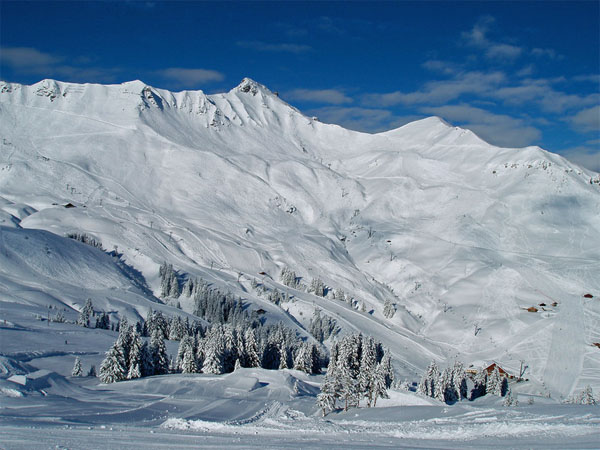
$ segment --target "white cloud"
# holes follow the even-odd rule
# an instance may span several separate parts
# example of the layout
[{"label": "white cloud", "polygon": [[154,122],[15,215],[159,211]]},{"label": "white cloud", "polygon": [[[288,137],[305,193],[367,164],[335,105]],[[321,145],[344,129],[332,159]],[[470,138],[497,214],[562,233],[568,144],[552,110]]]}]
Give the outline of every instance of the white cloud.
[{"label": "white cloud", "polygon": [[465,72],[457,74],[454,78],[447,80],[435,81],[426,83],[422,90],[406,93],[398,91],[382,94],[368,94],[363,97],[364,104],[373,104],[383,106],[389,106],[401,104],[407,105],[416,104],[426,104],[445,103],[456,99],[465,94],[475,94],[484,95],[489,92],[496,89],[505,79],[505,74],[501,72]]},{"label": "white cloud", "polygon": [[518,46],[500,42],[496,42],[488,38],[489,26],[494,23],[495,19],[490,16],[484,16],[476,23],[470,31],[461,33],[463,40],[470,46],[483,50],[485,56],[489,59],[505,61],[513,60],[520,56],[523,52],[523,48]]},{"label": "white cloud", "polygon": [[546,48],[534,48],[530,51],[532,55],[538,57],[545,57],[551,59],[563,59],[563,56],[557,53],[554,49]]},{"label": "white cloud", "polygon": [[161,70],[156,73],[165,78],[176,82],[183,86],[193,86],[204,83],[214,81],[220,81],[225,78],[223,74],[215,70],[180,68],[166,68],[168,69]]},{"label": "white cloud", "polygon": [[434,107],[425,107],[420,110],[425,113],[437,115],[449,121],[460,125],[472,130],[483,139],[495,145],[507,147],[521,147],[533,144],[541,139],[541,132],[536,128],[526,123],[521,119],[505,115],[495,114],[483,109],[474,107],[467,105],[461,104],[459,105],[450,105]]},{"label": "white cloud", "polygon": [[297,54],[307,52],[312,49],[310,46],[302,44],[286,43],[269,43],[261,41],[238,41],[237,44],[239,47],[246,48],[253,50],[265,52],[282,52],[293,53]]},{"label": "white cloud", "polygon": [[596,172],[600,172],[600,148],[597,146],[594,147],[580,146],[570,148],[559,151],[560,154],[571,161],[581,166]]},{"label": "white cloud", "polygon": [[541,79],[526,79],[516,85],[503,87],[497,89],[489,93],[490,97],[496,98],[503,101],[507,104],[516,105],[521,105],[529,102],[535,103],[546,112],[560,113],[570,109],[585,106],[596,104],[600,99],[600,94],[594,93],[595,94],[581,95],[569,94],[555,89],[552,85],[555,81],[562,81],[562,79],[553,80]]},{"label": "white cloud", "polygon": [[55,65],[65,58],[60,57],[29,47],[2,47],[0,50],[0,59],[2,63],[15,68],[28,70]]},{"label": "white cloud", "polygon": [[389,110],[377,108],[349,107],[339,106],[330,106],[306,111],[310,115],[316,116],[322,121],[328,123],[334,123],[348,129],[372,133],[390,130],[422,117],[414,115],[410,116],[399,116],[395,115]]},{"label": "white cloud", "polygon": [[600,132],[600,105],[597,105],[590,108],[584,109],[580,111],[573,116],[568,118],[568,120],[575,129],[581,130],[585,132]]},{"label": "white cloud", "polygon": [[509,60],[514,59],[521,55],[522,52],[522,48],[515,46],[507,44],[493,44],[488,47],[485,53],[488,58],[493,59],[502,59]]},{"label": "white cloud", "polygon": [[59,55],[44,52],[34,48],[28,47],[2,47],[0,51],[0,59],[2,63],[10,67],[15,73],[40,76],[44,78],[49,77],[61,78],[67,81],[72,81],[89,82],[93,81],[100,82],[112,82],[121,70],[116,68],[86,67],[93,59],[83,56],[73,58],[71,60],[81,65],[75,65],[61,64],[66,59]]},{"label": "white cloud", "polygon": [[324,103],[337,105],[351,103],[354,101],[340,90],[332,89],[316,90],[306,89],[296,89],[286,93],[285,97],[294,100]]}]

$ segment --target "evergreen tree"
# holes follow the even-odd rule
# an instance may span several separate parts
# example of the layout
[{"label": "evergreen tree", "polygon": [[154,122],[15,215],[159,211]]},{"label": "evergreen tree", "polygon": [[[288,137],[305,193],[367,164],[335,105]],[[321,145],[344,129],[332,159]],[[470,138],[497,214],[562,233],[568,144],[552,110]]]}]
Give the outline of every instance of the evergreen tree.
[{"label": "evergreen tree", "polygon": [[379,363],[375,371],[373,393],[373,406],[375,407],[378,398],[388,398],[386,383],[386,370],[382,363]]},{"label": "evergreen tree", "polygon": [[220,374],[224,373],[224,357],[225,347],[222,336],[222,327],[213,326],[208,335],[205,350],[205,358],[203,364],[202,369],[203,373]]},{"label": "evergreen tree", "polygon": [[394,304],[388,299],[386,299],[384,303],[384,308],[383,313],[386,318],[392,318],[395,314],[396,310]]},{"label": "evergreen tree", "polygon": [[596,400],[595,400],[592,387],[589,385],[587,385],[578,396],[576,402],[577,404],[586,405],[596,405]]},{"label": "evergreen tree", "polygon": [[135,328],[131,327],[129,329],[130,337],[129,339],[130,343],[130,347],[128,363],[128,370],[127,379],[134,379],[142,377],[142,364],[143,352],[142,354],[143,343],[141,337]]},{"label": "evergreen tree", "polygon": [[96,377],[97,375],[95,365],[91,365],[91,366],[88,372],[87,376],[90,377]]},{"label": "evergreen tree", "polygon": [[72,376],[77,377],[81,377],[83,374],[80,358],[77,356],[75,359],[74,365],[72,371]]},{"label": "evergreen tree", "polygon": [[92,302],[90,298],[88,298],[84,306],[81,310],[78,317],[77,324],[84,327],[90,327],[90,318],[94,313]]},{"label": "evergreen tree", "polygon": [[103,312],[96,318],[95,327],[95,328],[109,330],[110,328],[110,319],[108,315],[104,312]]},{"label": "evergreen tree", "polygon": [[126,376],[126,370],[123,366],[122,361],[122,355],[118,348],[116,342],[106,353],[106,357],[102,362],[100,368],[99,377],[103,383],[107,384],[124,380]]},{"label": "evergreen tree", "polygon": [[518,406],[518,402],[517,398],[513,396],[512,392],[509,388],[508,390],[503,403],[504,406],[512,407],[510,406]]},{"label": "evergreen tree", "polygon": [[297,286],[297,278],[295,272],[290,269],[290,268],[286,266],[282,270],[280,276],[281,283],[289,287],[296,288]]},{"label": "evergreen tree", "polygon": [[435,397],[435,387],[436,381],[439,376],[439,370],[434,360],[429,365],[427,370],[422,377],[417,389],[417,393],[427,396],[431,397]]},{"label": "evergreen tree", "polygon": [[258,348],[258,342],[257,344],[255,333],[253,329],[249,328],[245,333],[246,358],[247,367],[259,367],[260,363],[259,353]]},{"label": "evergreen tree", "polygon": [[382,369],[384,374],[385,382],[385,386],[389,389],[393,385],[394,379],[394,375],[393,368],[391,362],[391,358],[389,350],[386,350],[381,361]]},{"label": "evergreen tree", "polygon": [[505,384],[504,378],[500,374],[497,366],[495,366],[491,374],[488,376],[486,388],[487,393],[501,397],[505,392],[506,386],[505,388]]},{"label": "evergreen tree", "polygon": [[193,346],[188,345],[184,353],[181,365],[181,369],[182,373],[198,373],[199,371],[196,361]]},{"label": "evergreen tree", "polygon": [[308,292],[312,293],[317,296],[324,297],[325,295],[325,287],[323,281],[319,278],[314,278],[311,282]]},{"label": "evergreen tree", "polygon": [[181,339],[178,349],[175,362],[175,366],[179,372],[182,370],[182,364],[185,353],[188,347],[194,348],[193,342],[193,338],[190,336],[186,336]]},{"label": "evergreen tree", "polygon": [[168,373],[169,361],[163,337],[159,330],[155,330],[151,338],[149,350],[150,354],[153,375],[160,375]]},{"label": "evergreen tree", "polygon": [[367,406],[371,407],[373,399],[375,387],[375,372],[377,368],[376,353],[376,348],[375,343],[372,337],[368,337],[363,340],[362,351],[359,374],[359,387],[364,396],[367,400]]},{"label": "evergreen tree", "polygon": [[441,375],[438,379],[438,383],[436,386],[436,396],[435,398],[445,403],[449,403],[450,404],[455,403],[458,399],[458,392],[457,392],[453,382],[453,374],[451,368],[445,368]]},{"label": "evergreen tree", "polygon": [[467,388],[466,372],[465,372],[463,364],[456,360],[454,366],[452,370],[452,382],[455,390],[457,394],[457,400],[466,399],[468,395]]},{"label": "evergreen tree", "polygon": [[346,295],[343,289],[339,288],[335,290],[334,297],[337,300],[341,301],[345,301],[346,299]]},{"label": "evergreen tree", "polygon": [[487,371],[484,369],[477,371],[473,381],[474,385],[473,389],[471,392],[471,396],[470,400],[474,400],[479,397],[486,395],[487,391],[488,379]]},{"label": "evergreen tree", "polygon": [[295,359],[293,368],[296,370],[300,370],[304,372],[309,374],[313,373],[312,345],[307,342],[303,343],[298,352]]}]

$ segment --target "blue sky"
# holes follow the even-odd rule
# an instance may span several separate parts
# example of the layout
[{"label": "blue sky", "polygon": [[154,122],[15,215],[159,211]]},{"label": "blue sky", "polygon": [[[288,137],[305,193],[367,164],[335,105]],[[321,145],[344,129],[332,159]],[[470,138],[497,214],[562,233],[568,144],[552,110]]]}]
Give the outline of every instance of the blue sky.
[{"label": "blue sky", "polygon": [[246,75],[279,92],[282,98],[309,115],[353,129],[374,132],[394,128],[415,119],[435,114],[458,126],[470,128],[489,142],[503,146],[539,145],[600,172],[600,1],[480,2],[218,2],[0,2],[0,79],[29,84],[47,78],[79,82],[118,83],[138,78],[153,86],[174,90],[201,89],[208,93],[228,91]]}]

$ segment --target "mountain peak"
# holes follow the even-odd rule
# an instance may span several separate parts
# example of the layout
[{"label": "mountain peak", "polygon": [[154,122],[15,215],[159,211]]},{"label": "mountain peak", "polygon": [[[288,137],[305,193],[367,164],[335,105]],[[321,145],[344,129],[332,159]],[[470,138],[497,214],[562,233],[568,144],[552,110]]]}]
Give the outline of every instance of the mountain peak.
[{"label": "mountain peak", "polygon": [[239,92],[247,93],[251,93],[252,95],[256,95],[260,91],[267,93],[271,93],[271,91],[265,86],[251,79],[252,78],[245,77],[235,89]]}]

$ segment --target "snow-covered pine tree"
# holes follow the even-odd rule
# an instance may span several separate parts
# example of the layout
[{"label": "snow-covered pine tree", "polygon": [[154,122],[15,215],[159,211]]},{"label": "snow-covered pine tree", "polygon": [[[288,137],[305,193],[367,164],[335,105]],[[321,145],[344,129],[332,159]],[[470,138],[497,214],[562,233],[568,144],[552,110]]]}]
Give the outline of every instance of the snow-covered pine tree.
[{"label": "snow-covered pine tree", "polygon": [[485,396],[487,392],[488,376],[486,369],[480,369],[475,375],[473,380],[474,386],[471,392],[470,400],[474,400],[479,397]]},{"label": "snow-covered pine tree", "polygon": [[181,369],[182,373],[198,373],[199,371],[196,361],[194,350],[192,345],[188,345],[185,350],[184,353],[181,365]]},{"label": "snow-covered pine tree", "polygon": [[347,411],[349,406],[354,405],[358,405],[361,397],[360,385],[358,379],[360,368],[361,347],[362,341],[362,335],[349,335],[344,337],[340,345],[339,352],[339,361],[338,365],[340,373],[341,387],[341,396],[344,398],[345,404],[344,410]]},{"label": "snow-covered pine tree", "polygon": [[309,342],[304,342],[301,346],[297,354],[295,359],[293,368],[296,370],[300,370],[308,374],[311,374],[313,369],[312,350],[312,346]]},{"label": "snow-covered pine tree", "polygon": [[431,397],[435,397],[435,387],[436,381],[439,376],[439,370],[435,361],[432,361],[423,375],[417,389],[417,393],[427,396]]},{"label": "snow-covered pine tree", "polygon": [[255,333],[253,329],[250,328],[245,331],[246,360],[247,367],[260,367],[260,362],[258,346]]},{"label": "snow-covered pine tree", "polygon": [[224,326],[223,329],[224,353],[224,373],[231,373],[234,369],[235,361],[238,357],[237,346],[237,339],[234,333],[236,331],[230,326]]},{"label": "snow-covered pine tree", "polygon": [[341,301],[345,301],[346,299],[346,295],[343,289],[339,288],[335,290],[334,297],[337,300]]},{"label": "snow-covered pine tree", "polygon": [[503,378],[500,374],[497,366],[495,366],[491,374],[488,376],[486,388],[487,393],[501,397],[503,392]]},{"label": "snow-covered pine tree", "polygon": [[588,384],[581,392],[577,397],[576,402],[577,404],[586,405],[595,405],[597,404],[596,400],[594,396],[592,387]]},{"label": "snow-covered pine tree", "polygon": [[169,361],[164,341],[163,336],[157,328],[154,332],[151,338],[149,350],[151,358],[153,375],[159,375],[168,373]]},{"label": "snow-covered pine tree", "polygon": [[129,328],[130,332],[130,347],[128,363],[128,370],[127,379],[131,379],[140,378],[142,375],[142,364],[143,352],[142,354],[143,342],[141,337],[135,328],[131,327]]},{"label": "snow-covered pine tree", "polygon": [[238,325],[235,330],[236,343],[237,355],[236,361],[239,361],[240,367],[247,367],[247,357],[246,350],[245,335],[244,330],[241,325]]},{"label": "snow-covered pine tree", "polygon": [[103,329],[107,330],[110,329],[110,317],[104,312],[103,312],[98,316],[96,317],[95,326],[95,328],[99,329]]},{"label": "snow-covered pine tree", "polygon": [[326,414],[327,410],[332,411],[336,408],[336,402],[341,394],[341,388],[340,373],[338,361],[339,347],[336,341],[332,346],[330,353],[330,357],[327,371],[320,388],[320,392],[317,397],[317,404],[322,410],[324,417]]},{"label": "snow-covered pine tree", "polygon": [[120,381],[126,379],[126,370],[123,366],[122,361],[122,355],[115,342],[106,353],[106,357],[102,362],[100,368],[99,377],[103,383],[107,384]]},{"label": "snow-covered pine tree", "polygon": [[388,398],[386,383],[386,370],[382,363],[379,363],[375,371],[373,391],[373,407],[375,407],[378,398]]},{"label": "snow-covered pine tree", "polygon": [[175,272],[173,270],[170,275],[169,290],[169,296],[173,298],[178,298],[181,294],[178,280]]},{"label": "snow-covered pine tree", "polygon": [[194,290],[195,285],[194,281],[190,276],[186,281],[182,290],[182,295],[184,295],[187,297],[191,297]]},{"label": "snow-covered pine tree", "polygon": [[290,269],[290,268],[286,266],[282,269],[280,277],[281,282],[285,285],[294,288],[298,287],[297,286],[297,278],[295,272]]},{"label": "snow-covered pine tree", "polygon": [[441,376],[438,378],[438,382],[436,386],[436,394],[435,398],[445,403],[451,404],[456,402],[458,399],[458,394],[456,390],[453,382],[453,378],[452,369],[446,367],[442,372]]},{"label": "snow-covered pine tree", "polygon": [[207,336],[204,350],[205,354],[205,358],[203,363],[202,370],[205,373],[220,374],[224,373],[224,361],[225,343],[224,345],[222,326],[212,326]]},{"label": "snow-covered pine tree", "polygon": [[373,399],[375,387],[375,371],[377,370],[376,351],[376,347],[373,338],[369,336],[363,339],[359,376],[359,386],[361,393],[367,400],[367,406],[371,407]]},{"label": "snow-covered pine tree", "polygon": [[382,369],[384,374],[385,380],[385,385],[388,390],[393,384],[394,380],[394,375],[389,348],[384,351],[383,357],[381,361]]},{"label": "snow-covered pine tree", "polygon": [[88,298],[84,306],[81,310],[78,317],[77,324],[84,327],[90,327],[90,319],[94,312],[92,302],[90,298]]},{"label": "snow-covered pine tree", "polygon": [[503,405],[509,407],[518,406],[519,403],[516,397],[517,396],[513,396],[511,388],[510,390],[509,388],[505,396],[505,401],[504,399]]},{"label": "snow-covered pine tree", "polygon": [[389,299],[385,299],[383,313],[386,318],[392,318],[395,314],[396,311],[395,306]]},{"label": "snow-covered pine tree", "polygon": [[78,356],[75,358],[74,365],[72,371],[72,376],[77,377],[81,377],[83,374],[80,358]]},{"label": "snow-covered pine tree", "polygon": [[317,296],[324,297],[325,293],[325,287],[323,281],[319,278],[313,278],[310,285],[308,292],[313,294]]},{"label": "snow-covered pine tree", "polygon": [[468,395],[467,388],[466,372],[465,372],[463,364],[459,361],[455,361],[452,371],[452,382],[456,391],[458,396],[457,400],[466,399]]}]

